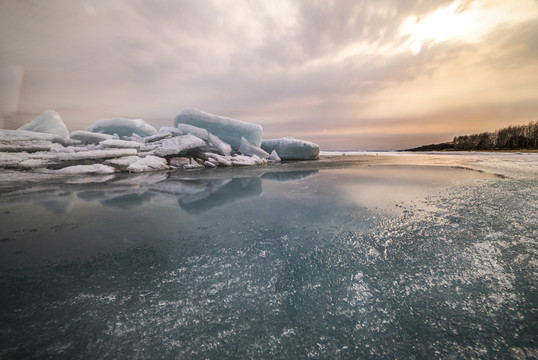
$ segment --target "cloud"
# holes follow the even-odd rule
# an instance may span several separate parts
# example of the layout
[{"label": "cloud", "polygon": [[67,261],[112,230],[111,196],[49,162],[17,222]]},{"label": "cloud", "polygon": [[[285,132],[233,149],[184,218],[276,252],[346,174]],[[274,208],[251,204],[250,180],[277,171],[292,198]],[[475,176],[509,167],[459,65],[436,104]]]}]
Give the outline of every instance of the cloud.
[{"label": "cloud", "polygon": [[[0,111],[10,127],[15,127],[28,118],[27,113],[38,113],[47,108],[54,108],[62,114],[70,129],[85,128],[99,118],[115,116],[142,117],[156,126],[170,125],[175,113],[185,107],[193,107],[262,124],[270,136],[312,134],[326,147],[336,142],[331,136],[322,137],[324,129],[344,137],[348,129],[373,128],[378,122],[380,135],[388,118],[395,133],[410,134],[418,118],[431,118],[431,136],[440,135],[449,114],[463,116],[453,109],[485,109],[496,104],[522,104],[537,96],[537,60],[538,7],[527,0],[519,2],[524,9],[507,8],[505,19],[501,15],[489,20],[478,17],[477,23],[485,24],[477,37],[444,39],[425,38],[421,40],[421,52],[414,57],[409,50],[412,35],[402,31],[403,24],[411,18],[418,22],[438,10],[455,3],[454,14],[480,16],[480,11],[502,14],[503,4],[496,0],[480,1],[318,1],[313,0],[264,2],[215,0],[162,2],[132,1],[4,1],[0,15],[0,67],[22,67],[24,77],[16,114],[7,104]],[[397,135],[391,135],[378,146],[393,147]],[[528,118],[529,114],[515,110],[515,122]],[[14,87],[2,81],[0,90]],[[489,121],[475,113],[475,121]]]}]

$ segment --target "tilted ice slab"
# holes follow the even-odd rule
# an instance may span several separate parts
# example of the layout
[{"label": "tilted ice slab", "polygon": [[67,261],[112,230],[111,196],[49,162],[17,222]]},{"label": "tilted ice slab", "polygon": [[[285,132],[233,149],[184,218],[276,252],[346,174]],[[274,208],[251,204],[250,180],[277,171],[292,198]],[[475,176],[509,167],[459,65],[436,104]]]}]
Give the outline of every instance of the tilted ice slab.
[{"label": "tilted ice slab", "polygon": [[320,147],[314,143],[300,140],[290,137],[285,137],[280,139],[276,139],[264,140],[262,143],[261,148],[267,152],[271,152],[274,150],[282,160],[315,160],[319,158]]},{"label": "tilted ice slab", "polygon": [[69,137],[69,132],[67,128],[59,114],[55,111],[51,110],[46,110],[29,123],[25,124],[17,130],[35,131],[34,132],[53,134],[65,138]]},{"label": "tilted ice slab", "polygon": [[178,155],[184,151],[194,149],[206,145],[205,141],[195,136],[191,135],[184,135],[162,140],[157,142],[151,143],[155,145],[154,146],[153,153],[158,156],[163,156]]},{"label": "tilted ice slab", "polygon": [[232,149],[230,145],[222,140],[217,136],[211,133],[206,129],[186,124],[177,124],[177,127],[160,127],[160,133],[169,133],[175,136],[186,135],[190,134],[200,138],[206,141],[208,146],[204,150],[210,151],[213,150],[217,151],[223,155],[227,156],[231,154]]},{"label": "tilted ice slab", "polygon": [[117,118],[113,119],[105,119],[97,121],[86,130],[90,132],[103,133],[112,135],[116,134],[121,137],[130,137],[134,134],[143,137],[145,137],[157,134],[157,130],[145,122],[141,119],[130,119]]},{"label": "tilted ice slab", "polygon": [[144,142],[146,143],[150,143],[158,141],[169,138],[173,136],[172,133],[171,133],[167,131],[162,131],[162,127],[161,130],[157,134],[143,138]]},{"label": "tilted ice slab", "polygon": [[248,140],[243,137],[241,137],[241,141],[240,145],[238,149],[239,152],[245,155],[253,156],[254,155],[258,156],[260,158],[267,158],[271,155],[259,147],[255,146],[248,141]]},{"label": "tilted ice slab", "polygon": [[78,130],[71,132],[70,137],[72,139],[77,140],[83,143],[90,144],[95,144],[105,140],[111,140],[119,138],[114,135],[99,133],[81,130]]},{"label": "tilted ice slab", "polygon": [[261,146],[262,127],[256,124],[248,123],[233,119],[203,112],[197,109],[184,109],[175,116],[174,126],[178,127],[179,124],[186,124],[209,130],[207,131],[216,136],[221,140],[231,145],[232,149],[238,149],[241,144],[241,137],[243,137],[255,146]]}]

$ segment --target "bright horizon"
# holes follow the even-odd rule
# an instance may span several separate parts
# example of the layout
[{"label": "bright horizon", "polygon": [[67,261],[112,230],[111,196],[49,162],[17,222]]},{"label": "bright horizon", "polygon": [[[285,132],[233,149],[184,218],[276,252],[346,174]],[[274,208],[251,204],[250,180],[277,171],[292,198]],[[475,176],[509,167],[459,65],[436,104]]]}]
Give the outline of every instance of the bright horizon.
[{"label": "bright horizon", "polygon": [[511,125],[525,124],[538,118],[538,4],[531,0],[508,2],[499,0],[415,1],[384,0],[373,3],[358,1],[288,1],[262,2],[188,1],[166,2],[122,1],[57,1],[39,2],[6,0],[0,3],[0,128],[14,129],[29,121],[48,108],[59,112],[70,131],[85,129],[98,119],[116,117],[141,118],[154,127],[171,126],[175,115],[184,108],[193,107],[212,113],[262,125],[265,138],[290,136],[318,143],[323,150],[394,150],[453,140],[454,136],[494,130]]}]

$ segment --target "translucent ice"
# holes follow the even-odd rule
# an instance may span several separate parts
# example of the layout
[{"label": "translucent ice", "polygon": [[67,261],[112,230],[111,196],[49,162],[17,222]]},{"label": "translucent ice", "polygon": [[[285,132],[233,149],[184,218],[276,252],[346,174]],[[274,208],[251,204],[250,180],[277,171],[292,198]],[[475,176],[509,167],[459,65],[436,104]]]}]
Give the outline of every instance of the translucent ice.
[{"label": "translucent ice", "polygon": [[223,141],[217,136],[211,133],[206,129],[198,127],[191,125],[178,123],[176,128],[168,127],[160,127],[160,133],[165,133],[169,132],[175,136],[182,135],[186,135],[190,134],[200,138],[207,142],[208,146],[205,150],[214,150],[226,156],[230,155],[232,150],[230,144]]},{"label": "translucent ice", "polygon": [[176,136],[181,135],[186,135],[190,134],[198,137],[202,139],[207,140],[210,132],[206,129],[191,125],[185,124],[177,124],[176,127],[161,127],[160,132],[166,131],[170,132]]},{"label": "translucent ice", "polygon": [[239,147],[238,150],[242,154],[251,156],[256,155],[261,158],[267,158],[271,155],[259,147],[255,146],[248,141],[248,140],[243,137],[241,137],[241,142]]},{"label": "translucent ice", "polygon": [[318,145],[314,143],[300,140],[290,137],[287,137],[279,139],[263,140],[261,147],[262,149],[268,152],[275,150],[279,157],[283,160],[314,160],[319,158],[319,153],[320,149]]},{"label": "translucent ice", "polygon": [[24,130],[57,135],[65,138],[69,136],[69,132],[66,126],[57,112],[52,110],[46,110],[32,121],[22,126],[17,130]]},{"label": "translucent ice", "polygon": [[145,122],[141,119],[134,119],[136,120],[129,119],[117,118],[115,119],[105,119],[97,121],[87,129],[87,131],[99,133],[103,133],[112,135],[116,134],[121,137],[130,137],[134,134],[143,137],[149,136],[157,134],[157,130]]},{"label": "translucent ice", "polygon": [[262,127],[256,124],[248,123],[233,119],[216,115],[206,113],[196,109],[184,109],[176,116],[174,124],[176,127],[180,124],[187,124],[206,129],[223,141],[231,145],[232,149],[238,149],[241,143],[242,136],[255,146],[261,146]]},{"label": "translucent ice", "polygon": [[269,160],[276,162],[280,162],[281,160],[281,159],[278,155],[275,150],[272,150],[272,151],[269,157]]},{"label": "translucent ice", "polygon": [[87,144],[94,143],[98,143],[105,140],[117,139],[117,136],[106,134],[87,131],[82,130],[79,130],[71,132],[70,137],[72,139],[77,140],[83,143]]},{"label": "translucent ice", "polygon": [[209,151],[213,149],[217,151],[221,154],[226,156],[230,155],[232,150],[231,145],[223,141],[219,138],[213,134],[209,133],[208,138]]}]

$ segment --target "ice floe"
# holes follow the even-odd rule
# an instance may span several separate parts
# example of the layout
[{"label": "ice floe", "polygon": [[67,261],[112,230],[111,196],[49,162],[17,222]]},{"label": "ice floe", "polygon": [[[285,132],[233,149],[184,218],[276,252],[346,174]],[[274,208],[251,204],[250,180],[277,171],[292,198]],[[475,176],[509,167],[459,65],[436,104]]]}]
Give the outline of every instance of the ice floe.
[{"label": "ice floe", "polygon": [[[261,126],[207,113],[194,109],[185,109],[176,116],[173,127],[161,127],[158,133],[152,126],[139,119],[112,119],[98,120],[86,130],[76,130],[69,134],[59,115],[53,111],[46,111],[30,123],[17,130],[0,130],[0,167],[29,171],[42,174],[76,175],[91,174],[107,175],[116,172],[128,172],[135,173],[170,169],[185,170],[197,170],[208,168],[243,166],[258,166],[278,162],[282,159],[308,159],[317,158],[318,145],[290,138],[282,139],[269,151],[260,147],[262,130]],[[294,157],[289,154],[295,150],[299,151]]]},{"label": "ice floe", "polygon": [[311,142],[296,139],[292,137],[285,137],[280,139],[276,139],[264,140],[261,145],[261,148],[267,152],[276,151],[281,160],[314,160],[319,158],[320,149],[318,145]]},{"label": "ice floe", "polygon": [[262,139],[262,127],[257,124],[248,123],[233,119],[216,115],[206,113],[197,109],[186,109],[178,113],[175,119],[174,126],[178,127],[182,124],[192,125],[197,127],[206,129],[223,141],[231,145],[232,149],[238,149],[241,144],[241,137],[243,137],[255,146],[260,146]]}]

